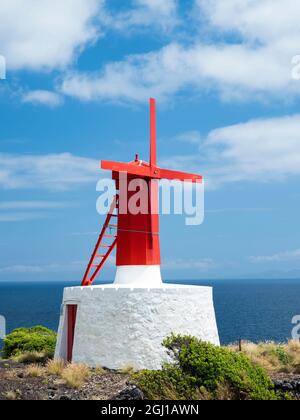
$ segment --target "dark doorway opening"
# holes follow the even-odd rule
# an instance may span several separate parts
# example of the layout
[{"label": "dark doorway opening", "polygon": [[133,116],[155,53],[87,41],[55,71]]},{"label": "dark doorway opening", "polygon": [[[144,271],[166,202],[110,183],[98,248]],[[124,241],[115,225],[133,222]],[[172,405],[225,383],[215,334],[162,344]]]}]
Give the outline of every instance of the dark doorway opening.
[{"label": "dark doorway opening", "polygon": [[68,362],[72,362],[73,355],[73,351],[74,339],[76,323],[77,309],[77,305],[67,305],[67,318],[68,316],[67,323],[68,330],[67,335],[67,360]]}]

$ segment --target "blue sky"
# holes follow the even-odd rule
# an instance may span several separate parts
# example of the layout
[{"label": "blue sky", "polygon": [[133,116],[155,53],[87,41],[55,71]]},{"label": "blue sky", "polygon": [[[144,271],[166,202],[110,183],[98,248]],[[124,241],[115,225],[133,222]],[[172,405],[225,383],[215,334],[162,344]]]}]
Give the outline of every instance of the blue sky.
[{"label": "blue sky", "polygon": [[[11,0],[0,3],[0,54],[6,58],[7,78],[0,81],[0,280],[68,280],[79,284],[103,220],[96,212],[96,183],[100,176],[99,161],[103,159],[131,161],[137,151],[143,159],[148,160],[148,98],[153,95],[158,100],[158,143],[159,163],[164,166],[203,174],[206,179],[206,216],[204,224],[198,227],[185,227],[184,217],[164,215],[161,219],[161,241],[164,279],[255,277],[266,275],[288,276],[300,269],[299,221],[300,131],[300,81],[292,78],[292,58],[300,53],[299,6],[295,1],[265,0],[187,0],[102,0],[39,0]],[[113,279],[114,268],[112,263],[103,274],[102,279]]]}]

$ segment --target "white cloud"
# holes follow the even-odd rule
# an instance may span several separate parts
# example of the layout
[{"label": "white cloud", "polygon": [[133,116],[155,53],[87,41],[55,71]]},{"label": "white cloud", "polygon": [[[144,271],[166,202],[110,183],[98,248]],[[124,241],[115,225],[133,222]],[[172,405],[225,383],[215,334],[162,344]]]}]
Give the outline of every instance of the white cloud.
[{"label": "white cloud", "polygon": [[0,273],[7,273],[24,274],[29,273],[36,274],[54,272],[73,272],[81,270],[86,266],[86,262],[82,261],[75,261],[67,263],[58,263],[39,265],[31,265],[23,264],[7,266],[0,267]]},{"label": "white cloud", "polygon": [[[186,88],[193,88],[195,93],[207,90],[215,91],[225,100],[256,98],[265,100],[272,96],[289,99],[300,94],[300,83],[292,79],[291,58],[299,53],[300,37],[298,26],[300,15],[300,6],[293,0],[254,0],[250,1],[228,0],[195,0],[194,23],[199,19],[198,30],[186,44],[173,42],[160,50],[145,54],[131,55],[120,61],[108,63],[97,72],[90,73],[72,72],[65,77],[61,89],[63,93],[84,100],[144,101],[150,96],[154,95],[163,100]],[[12,0],[4,2],[0,10],[0,37],[1,53],[6,57],[9,69],[30,69],[39,70],[60,68],[65,69],[86,46],[98,39],[100,35],[116,29],[127,34],[136,27],[147,28],[155,26],[165,29],[174,28],[178,22],[178,0],[134,0],[122,11],[112,11],[105,0],[39,0]],[[23,100],[55,106],[59,105],[61,98],[39,91],[29,93]],[[183,21],[174,39],[182,37]],[[230,43],[224,42],[228,33],[231,37]],[[221,42],[214,37],[216,30]],[[205,37],[201,35],[205,27]],[[187,19],[186,26],[191,23]]]},{"label": "white cloud", "polygon": [[43,271],[42,267],[38,266],[22,265],[16,265],[12,266],[0,267],[0,273],[39,273],[43,272]]},{"label": "white cloud", "polygon": [[204,150],[209,161],[208,174],[213,180],[218,183],[238,181],[253,181],[266,182],[274,180],[283,180],[289,176],[300,176],[300,115],[291,116],[278,118],[255,120],[236,125],[214,130],[210,132],[204,144]]},{"label": "white cloud", "polygon": [[24,210],[27,209],[33,210],[39,209],[37,210],[52,209],[58,209],[63,208],[69,205],[70,204],[62,202],[42,201],[3,201],[5,202],[0,202],[0,210],[20,210],[20,209]]},{"label": "white cloud", "polygon": [[194,259],[185,259],[177,258],[179,259],[167,260],[162,264],[163,269],[172,270],[176,269],[177,270],[184,270],[188,269],[201,270],[206,271],[215,268],[216,264],[214,260],[210,258]]},{"label": "white cloud", "polygon": [[163,0],[165,1],[157,0],[134,0],[134,3],[143,7],[147,8],[151,11],[158,14],[158,15],[171,16],[176,13],[177,5],[177,0]]},{"label": "white cloud", "polygon": [[85,101],[100,100],[137,101],[143,102],[152,95],[163,101],[181,90],[192,87],[197,92],[210,90],[219,92],[223,99],[228,100],[236,99],[240,100],[254,94],[263,99],[268,99],[262,94],[278,95],[282,97],[299,94],[300,86],[291,77],[291,63],[292,51],[279,54],[271,47],[264,47],[257,50],[240,45],[207,45],[199,44],[187,47],[177,44],[170,44],[157,52],[128,56],[124,61],[109,63],[99,73],[71,73],[65,77],[61,88],[63,93]]},{"label": "white cloud", "polygon": [[118,30],[126,32],[138,27],[143,28],[154,26],[167,30],[176,24],[177,0],[134,0],[122,11],[111,11],[109,1],[101,0],[2,0],[0,11],[0,53],[6,58],[8,70],[14,70],[27,69],[40,71],[58,69],[63,69],[74,62],[75,57],[85,48],[96,41],[110,30]]},{"label": "white cloud", "polygon": [[63,102],[63,100],[62,96],[54,92],[49,91],[45,90],[33,90],[35,91],[30,91],[26,93],[22,96],[22,99],[23,103],[29,103],[35,105],[43,105],[48,106],[53,108],[56,107],[60,106]]},{"label": "white cloud", "polygon": [[21,222],[25,221],[36,220],[46,218],[49,214],[44,210],[51,210],[60,209],[68,207],[70,203],[63,202],[43,201],[4,201],[0,203],[0,222]]},{"label": "white cloud", "polygon": [[101,72],[97,73],[72,73],[66,76],[62,84],[62,93],[73,96],[79,99],[88,101],[95,100],[139,101],[143,102],[153,95],[161,100],[170,94],[174,93],[195,77],[195,72],[191,70],[190,66],[195,66],[193,54],[176,44],[171,44],[158,52],[138,55],[131,55],[124,61],[111,63],[107,64]]},{"label": "white cloud", "polygon": [[206,213],[214,214],[227,213],[261,213],[270,212],[273,210],[270,208],[220,208],[218,209],[206,209]]},{"label": "white cloud", "polygon": [[0,213],[0,223],[3,222],[7,223],[10,222],[19,222],[36,220],[45,218],[46,214],[45,213],[35,212],[4,212],[5,213]]},{"label": "white cloud", "polygon": [[105,25],[105,31],[113,30],[118,31],[123,35],[124,33],[126,36],[131,35],[137,31],[148,31],[149,29],[164,33],[165,34],[170,33],[179,22],[177,11],[178,11],[178,0],[131,0],[130,2],[124,3],[124,8],[117,7],[113,11],[109,9],[110,3],[106,1],[107,8],[103,13],[102,21]]},{"label": "white cloud", "polygon": [[201,134],[197,131],[190,131],[179,134],[173,139],[176,141],[193,144],[199,144],[202,139],[202,138]]},{"label": "white cloud", "polygon": [[103,8],[103,0],[2,0],[0,10],[0,42],[1,54],[6,57],[8,69],[15,70],[23,69],[40,70],[45,70],[61,68],[70,64],[81,49],[98,38],[99,34],[99,20],[95,23],[94,18],[98,15],[100,20],[100,13]]},{"label": "white cloud", "polygon": [[266,119],[258,119],[235,125],[212,130],[207,136],[202,138],[199,133],[199,151],[189,155],[173,156],[160,162],[162,166],[192,171],[196,173],[203,173],[208,188],[214,188],[230,182],[250,181],[263,183],[271,181],[282,181],[291,176],[300,176],[300,114],[291,116]]},{"label": "white cloud", "polygon": [[[300,6],[293,0],[288,0],[288,6],[280,0],[239,1],[207,0],[197,2],[201,6],[199,14],[207,17],[206,33],[214,33],[217,28],[223,41],[211,41],[203,42],[204,37],[194,35],[193,41],[186,45],[174,42],[157,51],[145,54],[130,55],[121,61],[106,64],[99,72],[87,73],[75,73],[67,75],[62,85],[62,92],[83,100],[145,101],[151,94],[163,100],[186,88],[192,88],[197,93],[208,90],[218,92],[224,100],[256,98],[267,101],[268,97],[292,98],[300,93],[300,84],[292,79],[291,58],[299,52],[300,38],[298,23],[300,16]],[[225,43],[226,33],[236,36],[238,41]]]},{"label": "white cloud", "polygon": [[260,0],[196,0],[200,17],[204,15],[213,26],[219,30],[231,32],[236,31],[242,35],[246,41],[254,41],[258,40],[267,43],[273,42],[281,39],[285,36],[295,36],[299,37],[300,6],[293,0]]},{"label": "white cloud", "polygon": [[111,17],[115,21],[110,23],[114,27],[118,27],[122,29],[128,28],[133,29],[136,27],[141,27],[156,26],[166,31],[172,29],[178,22],[177,14],[178,0],[133,0],[133,8],[127,12]]},{"label": "white cloud", "polygon": [[36,155],[24,155],[0,154],[0,189],[30,189],[65,190],[72,189],[88,183],[96,183],[101,173],[99,167],[99,162],[96,160],[75,156],[68,153],[62,154]]},{"label": "white cloud", "polygon": [[262,263],[270,263],[283,262],[296,261],[300,261],[300,249],[295,249],[297,250],[288,251],[268,256],[256,256],[250,257],[250,261],[257,264]]}]

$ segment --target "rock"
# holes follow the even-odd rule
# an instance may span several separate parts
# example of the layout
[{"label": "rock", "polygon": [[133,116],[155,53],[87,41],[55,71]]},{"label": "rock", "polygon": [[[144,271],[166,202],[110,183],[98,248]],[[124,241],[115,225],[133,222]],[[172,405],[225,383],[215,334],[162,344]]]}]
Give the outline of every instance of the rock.
[{"label": "rock", "polygon": [[68,401],[72,400],[72,398],[66,395],[64,395],[60,397],[59,400],[63,400]]},{"label": "rock", "polygon": [[134,385],[128,385],[126,388],[113,398],[113,400],[143,400],[146,398],[145,397],[142,391]]},{"label": "rock", "polygon": [[275,390],[284,393],[288,393],[292,396],[298,398],[299,398],[300,384],[300,380],[299,376],[294,376],[290,375],[285,377],[283,375],[279,378],[274,378],[273,381],[275,388]]},{"label": "rock", "polygon": [[57,387],[53,386],[49,386],[48,389],[50,391],[56,391],[59,389]]},{"label": "rock", "polygon": [[292,391],[293,391],[293,387],[290,383],[286,383],[282,386],[282,390],[285,391],[289,391],[287,392]]}]

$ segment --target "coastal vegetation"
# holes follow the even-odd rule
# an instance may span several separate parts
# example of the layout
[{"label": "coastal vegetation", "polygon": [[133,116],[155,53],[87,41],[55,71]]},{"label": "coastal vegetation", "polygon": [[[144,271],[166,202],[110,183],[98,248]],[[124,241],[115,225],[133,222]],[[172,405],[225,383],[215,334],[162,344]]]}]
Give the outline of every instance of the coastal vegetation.
[{"label": "coastal vegetation", "polygon": [[163,344],[169,355],[169,362],[164,364],[161,370],[153,371],[148,370],[136,371],[133,366],[126,366],[118,371],[111,371],[102,367],[91,369],[84,364],[66,363],[62,360],[53,358],[56,336],[55,332],[39,326],[28,329],[17,329],[5,338],[0,367],[0,399],[109,399],[118,398],[117,394],[123,389],[122,398],[148,399],[159,400],[268,400],[300,398],[300,341],[291,341],[285,344],[278,344],[270,342],[256,344],[244,341],[238,344],[225,347],[217,347],[211,344],[202,342],[194,337],[173,335],[165,339]]},{"label": "coastal vegetation", "polygon": [[2,352],[4,358],[17,357],[24,357],[26,360],[26,354],[29,359],[32,355],[32,358],[41,356],[53,357],[55,349],[57,334],[53,331],[41,326],[37,326],[32,328],[20,328],[15,330],[4,338],[4,344]]},{"label": "coastal vegetation", "polygon": [[223,347],[217,347],[211,344],[202,342],[195,337],[174,335],[165,339],[164,344],[174,362],[164,364],[162,370],[156,371],[143,370],[134,375],[133,379],[149,399],[161,399],[192,400],[201,399],[264,400],[275,400],[279,398],[274,389],[274,385],[264,369],[254,363],[242,353],[238,353]]},{"label": "coastal vegetation", "polygon": [[249,342],[243,342],[238,345],[228,346],[234,351],[240,351],[254,363],[260,366],[270,373],[283,373],[300,374],[300,341],[296,340],[292,340],[285,344],[277,344],[273,342],[265,342],[256,344]]}]

